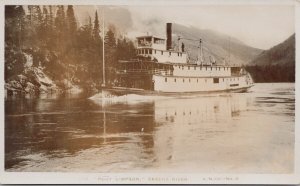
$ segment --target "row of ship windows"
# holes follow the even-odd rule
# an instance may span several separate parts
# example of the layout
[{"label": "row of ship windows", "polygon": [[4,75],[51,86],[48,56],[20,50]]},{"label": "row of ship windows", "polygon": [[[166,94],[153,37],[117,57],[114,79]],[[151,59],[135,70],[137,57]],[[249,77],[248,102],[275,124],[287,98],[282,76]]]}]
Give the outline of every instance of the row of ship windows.
[{"label": "row of ship windows", "polygon": [[[160,51],[150,49],[138,49],[137,52],[137,54],[153,54],[151,53],[158,54],[156,53]],[[173,54],[171,53],[176,54],[178,55],[176,56],[180,56],[181,58],[182,54],[181,52],[165,52],[167,51],[163,52],[165,51],[161,51],[160,50],[161,55],[164,55],[164,53],[169,53],[169,57],[170,56]]]},{"label": "row of ship windows", "polygon": [[[222,79],[223,83],[226,79],[226,81],[237,81],[235,80],[239,81],[239,78],[217,78],[213,78],[213,82],[215,83],[219,83],[220,79]],[[188,79],[188,82],[191,82],[191,79],[190,78],[170,78],[175,80],[173,81],[176,82],[177,82],[177,79],[180,80],[178,79],[182,79],[183,82],[185,82],[185,79]],[[166,82],[168,82],[168,78],[166,76],[165,81]],[[197,78],[196,80],[198,84],[199,80],[199,79]],[[205,77],[205,80],[204,78],[206,84],[207,80]]]},{"label": "row of ship windows", "polygon": [[[211,72],[213,68],[220,71],[221,69],[221,68],[225,70],[223,71],[227,70],[225,71],[229,71],[230,68],[229,67],[205,67],[206,72],[209,68],[210,68]],[[179,70],[180,69],[184,70],[184,66],[182,65],[183,66],[179,66]],[[194,70],[198,69],[196,68],[198,67],[194,66]],[[199,69],[202,70],[202,68],[205,68],[200,66]],[[190,66],[186,67],[189,69],[187,70],[190,70]]]}]

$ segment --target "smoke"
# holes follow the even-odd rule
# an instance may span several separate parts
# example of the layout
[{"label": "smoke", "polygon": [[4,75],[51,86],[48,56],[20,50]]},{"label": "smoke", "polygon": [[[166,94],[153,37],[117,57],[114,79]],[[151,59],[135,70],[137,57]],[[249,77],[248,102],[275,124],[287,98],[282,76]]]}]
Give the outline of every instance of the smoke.
[{"label": "smoke", "polygon": [[87,24],[90,16],[93,22],[95,18],[95,13],[97,10],[99,20],[101,25],[102,25],[103,21],[103,14],[106,27],[106,29],[113,28],[114,28],[114,31],[117,36],[124,35],[132,28],[133,23],[130,12],[125,7],[119,6],[96,6],[84,5],[80,5],[78,6],[74,6],[76,16],[77,16],[78,21],[80,26]]},{"label": "smoke", "polygon": [[104,12],[105,20],[105,24],[109,27],[114,26],[115,30],[117,36],[125,36],[133,41],[137,36],[144,35],[153,35],[164,38],[166,37],[165,29],[166,20],[165,20],[157,15],[150,16],[144,16],[140,10],[144,7],[114,6],[74,6],[75,11],[80,25],[88,24],[87,23],[89,15],[94,21],[95,11],[97,10],[100,22],[102,25],[103,10]]}]

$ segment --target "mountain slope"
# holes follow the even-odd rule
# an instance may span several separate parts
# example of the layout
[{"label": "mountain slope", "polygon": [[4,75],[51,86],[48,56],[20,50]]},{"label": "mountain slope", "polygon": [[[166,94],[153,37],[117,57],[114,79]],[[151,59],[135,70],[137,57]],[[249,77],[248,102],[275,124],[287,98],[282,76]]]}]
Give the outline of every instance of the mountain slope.
[{"label": "mountain slope", "polygon": [[251,65],[281,65],[294,66],[295,64],[295,34],[294,34],[281,43],[269,49],[264,51],[254,59],[251,63]]},{"label": "mountain slope", "polygon": [[[230,38],[229,36],[209,30],[203,30],[193,27],[188,27],[177,24],[173,24],[173,32],[176,36],[173,39],[173,43],[177,43],[177,37],[178,35],[183,38],[192,39],[196,40],[201,38],[203,41],[204,54],[205,60],[209,60],[209,56],[214,56],[217,62],[218,63],[222,63],[224,58],[229,64],[234,64],[245,65],[252,61],[258,54],[262,52],[262,50],[248,46],[240,41],[234,38]],[[189,51],[192,58],[195,59],[197,55],[197,50],[198,42],[194,41],[186,40],[182,39],[186,47],[187,51]]]}]

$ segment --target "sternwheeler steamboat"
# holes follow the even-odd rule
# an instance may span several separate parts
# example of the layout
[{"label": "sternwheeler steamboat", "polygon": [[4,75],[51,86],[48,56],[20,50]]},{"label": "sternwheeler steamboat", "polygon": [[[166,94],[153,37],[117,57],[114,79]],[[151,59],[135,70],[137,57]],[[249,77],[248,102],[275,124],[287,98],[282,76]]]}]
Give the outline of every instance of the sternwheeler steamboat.
[{"label": "sternwheeler steamboat", "polygon": [[117,81],[114,82],[114,86],[104,88],[107,90],[117,92],[143,94],[184,94],[199,93],[222,92],[246,92],[249,88],[253,86],[253,81],[249,73],[245,71],[241,66],[220,65],[213,59],[204,60],[203,54],[202,39],[197,40],[199,42],[197,60],[193,61],[189,60],[187,52],[185,51],[183,42],[179,42],[185,38],[178,38],[178,45],[176,50],[172,48],[172,23],[167,23],[166,28],[166,38],[157,37],[152,35],[149,35],[137,37],[136,45],[138,59],[126,61],[122,60],[118,61],[117,77]]}]

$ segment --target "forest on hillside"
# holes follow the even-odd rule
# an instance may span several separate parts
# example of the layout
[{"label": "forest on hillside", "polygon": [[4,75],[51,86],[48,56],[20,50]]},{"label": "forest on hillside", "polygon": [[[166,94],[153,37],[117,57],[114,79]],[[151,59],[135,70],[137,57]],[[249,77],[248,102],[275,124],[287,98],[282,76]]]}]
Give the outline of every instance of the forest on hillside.
[{"label": "forest on hillside", "polygon": [[[109,68],[105,68],[108,73],[107,80],[109,84],[113,80],[114,72],[114,68],[118,59],[129,59],[135,56],[135,50],[133,42],[121,35],[116,37],[117,26],[106,23],[106,30],[102,30],[101,23],[101,18],[96,10],[93,18],[87,17],[87,22],[79,24],[72,5],[64,6],[44,6],[30,5],[26,6],[5,6],[5,83],[11,82],[8,87],[14,90],[16,89],[25,90],[32,86],[35,92],[40,92],[39,87],[52,87],[46,81],[40,82],[41,77],[37,78],[38,74],[45,76],[58,88],[63,90],[68,88],[68,84],[77,85],[84,89],[96,88],[100,86],[102,82],[102,60],[103,38],[105,42],[105,57],[106,63]],[[101,37],[104,31],[105,37]]]},{"label": "forest on hillside", "polygon": [[275,46],[269,49],[264,51],[251,61],[246,68],[251,74],[255,82],[295,82],[295,69],[296,65],[295,56],[295,33],[289,37],[289,38]]},{"label": "forest on hillside", "polygon": [[245,68],[251,75],[255,83],[259,83],[282,82],[295,82],[295,66],[283,65],[275,64],[277,65],[269,65],[257,66],[259,65],[251,66],[246,66]]}]

